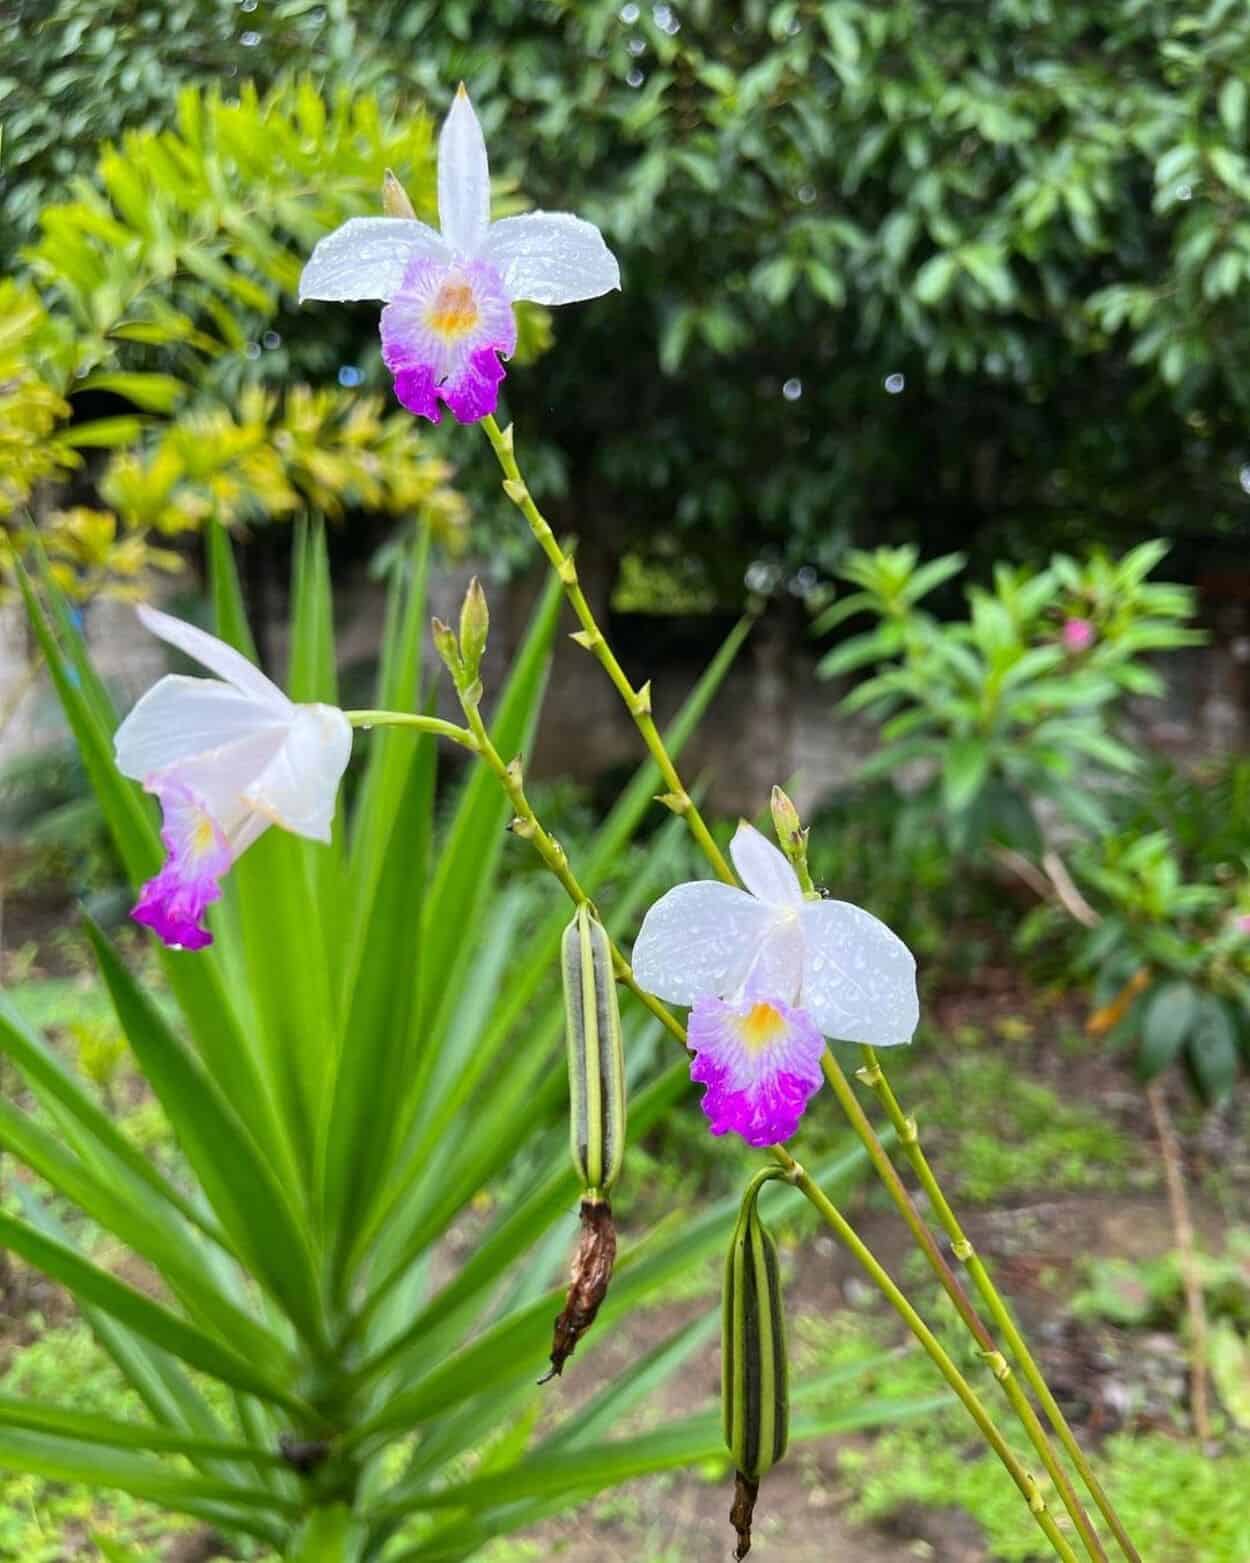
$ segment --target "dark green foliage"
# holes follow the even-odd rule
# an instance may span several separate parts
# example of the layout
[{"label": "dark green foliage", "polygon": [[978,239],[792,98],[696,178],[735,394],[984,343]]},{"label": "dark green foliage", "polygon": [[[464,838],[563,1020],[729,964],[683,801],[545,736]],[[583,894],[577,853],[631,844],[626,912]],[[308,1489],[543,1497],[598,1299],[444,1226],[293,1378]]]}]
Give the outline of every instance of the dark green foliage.
[{"label": "dark green foliage", "polygon": [[737,596],[744,565],[761,555],[831,567],[844,544],[910,536],[1027,556],[1080,539],[1197,531],[1233,538],[1244,524],[1241,469],[1250,372],[1235,349],[1250,294],[1247,137],[1250,14],[1240,0],[1207,0],[1185,9],[1119,1],[999,0],[973,7],[936,0],[772,0],[520,5],[519,0],[383,0],[369,9],[281,0],[248,14],[226,0],[143,9],[63,0],[32,27],[29,5],[4,24],[7,217],[29,227],[37,204],[124,124],[171,115],[174,84],[203,77],[221,85],[311,65],[324,80],[362,82],[405,105],[424,95],[437,110],[463,75],[482,109],[497,171],[518,174],[536,205],[574,208],[601,222],[623,260],[623,294],[559,316],[560,350],[508,385],[518,420],[570,454],[548,464],[547,492],[565,487],[582,536],[594,529],[607,552],[693,550],[724,593]]}]

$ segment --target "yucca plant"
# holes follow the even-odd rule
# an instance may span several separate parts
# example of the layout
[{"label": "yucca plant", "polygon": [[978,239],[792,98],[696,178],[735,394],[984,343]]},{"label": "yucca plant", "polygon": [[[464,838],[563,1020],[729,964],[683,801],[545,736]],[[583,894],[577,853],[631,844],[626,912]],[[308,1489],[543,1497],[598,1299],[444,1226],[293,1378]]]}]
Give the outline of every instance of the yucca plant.
[{"label": "yucca plant", "polygon": [[[238,863],[210,951],[161,953],[166,995],[145,990],[99,926],[86,927],[119,1022],[180,1148],[178,1176],[165,1176],[136,1148],[9,1001],[0,996],[0,1046],[23,1080],[22,1100],[0,1104],[0,1143],[47,1187],[21,1183],[21,1213],[0,1215],[0,1243],[65,1287],[149,1412],[134,1424],[35,1402],[0,1402],[0,1463],[61,1480],[125,1489],[289,1560],[453,1560],[621,1479],[716,1454],[721,1436],[714,1412],[622,1439],[631,1409],[708,1335],[711,1318],[677,1332],[565,1420],[540,1425],[542,1372],[562,1289],[554,1285],[574,1227],[578,1179],[568,1164],[559,947],[567,912],[546,883],[507,887],[499,873],[509,803],[482,766],[461,781],[445,829],[434,830],[437,759],[431,738],[395,729],[373,734],[329,849],[272,831]],[[121,858],[138,884],[160,853],[148,802],[113,766],[111,704],[52,582],[24,586],[32,623]],[[622,1253],[614,1285],[584,1352],[662,1285],[722,1250],[738,1204],[733,1197],[660,1225]],[[288,685],[297,697],[335,699],[332,607],[323,539],[312,532],[297,547]],[[419,674],[427,538],[419,537],[390,595],[378,679],[378,704],[415,712],[430,699]],[[636,774],[578,866],[588,886],[613,878],[609,923],[629,922],[650,892],[664,843],[627,873],[621,855],[658,780],[650,762]],[[536,720],[560,600],[554,588],[544,596],[491,716],[492,734],[505,753],[524,751]],[[635,1005],[623,1017],[632,1098],[628,1134],[642,1136],[685,1088],[685,1063],[657,1061],[655,1018]],[[920,1408],[874,1405],[814,1383],[796,1393],[795,1438]],[[244,651],[250,643],[227,536],[214,530],[210,550],[216,632]],[[732,658],[742,631],[726,644],[675,721],[670,742],[680,748]],[[101,1258],[123,1251],[152,1281],[139,1290]],[[448,1271],[452,1224],[473,1230],[468,1256]],[[829,1184],[856,1172],[858,1152],[818,1169]]]}]

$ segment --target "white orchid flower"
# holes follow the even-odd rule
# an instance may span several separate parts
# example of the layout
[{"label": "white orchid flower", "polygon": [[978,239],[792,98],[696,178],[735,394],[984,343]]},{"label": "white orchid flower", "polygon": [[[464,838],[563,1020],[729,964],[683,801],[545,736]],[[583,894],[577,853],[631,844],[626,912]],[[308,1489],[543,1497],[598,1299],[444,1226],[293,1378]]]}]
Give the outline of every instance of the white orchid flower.
[{"label": "white orchid flower", "polygon": [[714,881],[689,882],[672,888],[647,913],[633,951],[634,974],[642,988],[666,1001],[691,1007],[687,1041],[693,1051],[692,1078],[708,1087],[702,1104],[716,1134],[734,1130],[755,1146],[771,1145],[789,1137],[820,1081],[824,1036],[885,1047],[909,1042],[919,1019],[914,958],[899,938],[872,914],[846,902],[806,899],[791,863],[757,829],[743,822],[732,840],[731,855],[746,890]]},{"label": "white orchid flower", "polygon": [[117,767],[157,797],[163,808],[162,840],[168,855],[160,873],[145,885],[132,915],[173,947],[198,950],[212,941],[201,920],[205,908],[221,896],[219,879],[271,823],[315,841],[329,842],[338,787],[350,755],[352,730],[342,711],[324,704],[295,704],[245,657],[220,640],[169,615],[141,605],[137,610],[144,627],[218,675],[214,680],[167,674],[140,699],[115,733]]},{"label": "white orchid flower", "polygon": [[488,161],[482,130],[462,83],[440,133],[437,177],[440,232],[411,217],[352,218],[317,244],[300,280],[299,298],[337,301],[371,299],[387,301],[380,324],[384,362],[393,373],[397,399],[412,412],[438,423],[440,399],[462,423],[477,421],[494,411],[504,370],[498,359],[510,357],[517,343],[512,304],[522,299],[553,306],[597,297],[620,286],[619,267],[595,225],[568,213],[535,212],[491,222]]}]

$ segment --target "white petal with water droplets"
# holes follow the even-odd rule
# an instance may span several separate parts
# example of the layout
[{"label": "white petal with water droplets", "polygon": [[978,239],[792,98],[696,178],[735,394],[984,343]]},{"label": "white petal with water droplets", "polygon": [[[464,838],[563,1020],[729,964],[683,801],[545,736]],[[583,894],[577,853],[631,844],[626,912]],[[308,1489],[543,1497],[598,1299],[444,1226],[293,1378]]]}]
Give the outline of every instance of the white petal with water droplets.
[{"label": "white petal with water droplets", "polygon": [[770,922],[770,911],[738,888],[710,881],[684,883],[669,891],[649,909],[633,949],[633,970],[640,985],[649,992],[671,1003],[690,1005],[704,995],[725,996],[740,988]]},{"label": "white petal with water droplets", "polygon": [[317,243],[299,281],[299,301],[311,299],[333,301],[373,299],[389,301],[399,289],[409,262],[416,256],[448,262],[452,256],[447,244],[435,230],[416,220],[382,217],[352,218]]},{"label": "white petal with water droplets", "polygon": [[290,832],[324,842],[329,842],[338,787],[350,756],[352,729],[343,712],[327,705],[298,705],[286,739],[268,766],[245,790],[244,800]]},{"label": "white petal with water droplets", "polygon": [[191,758],[232,746],[242,739],[269,734],[275,749],[281,742],[289,721],[288,714],[221,681],[168,674],[141,697],[116,731],[114,743],[118,767],[123,775],[141,781],[170,767],[182,765]]},{"label": "white petal with water droplets", "polygon": [[223,641],[177,618],[141,604],[137,609],[138,617],[146,629],[204,666],[247,696],[288,716],[293,708],[285,694],[250,661]]},{"label": "white petal with water droplets", "polygon": [[558,305],[593,298],[620,287],[619,267],[596,225],[570,214],[537,212],[502,219],[490,227],[482,255],[500,271],[507,291],[514,300],[527,300],[546,305]]},{"label": "white petal with water droplets", "polygon": [[791,1007],[798,1005],[805,960],[805,938],[797,910],[781,911],[774,910],[756,946],[745,982],[745,996],[777,1000]]},{"label": "white petal with water droplets", "polygon": [[807,903],[799,913],[806,944],[800,1004],[827,1037],[882,1047],[909,1043],[919,1019],[914,957],[900,939],[879,919],[851,904],[834,900]]},{"label": "white petal with water droplets", "polygon": [[798,907],[803,903],[803,896],[796,873],[785,856],[754,827],[743,820],[731,841],[730,852],[739,875],[751,894],[768,905]]},{"label": "white petal with water droplets", "polygon": [[440,133],[438,153],[438,199],[440,227],[445,240],[455,253],[471,258],[479,254],[487,234],[490,200],[488,161],[482,130],[463,83],[458,90]]}]

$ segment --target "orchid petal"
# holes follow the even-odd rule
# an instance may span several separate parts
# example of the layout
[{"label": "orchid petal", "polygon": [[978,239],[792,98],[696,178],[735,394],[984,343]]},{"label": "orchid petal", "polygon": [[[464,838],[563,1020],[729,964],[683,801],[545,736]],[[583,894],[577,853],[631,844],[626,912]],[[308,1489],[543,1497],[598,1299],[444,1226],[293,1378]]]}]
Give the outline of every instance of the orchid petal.
[{"label": "orchid petal", "polygon": [[454,251],[465,257],[475,257],[480,251],[488,229],[490,200],[488,161],[482,129],[462,83],[441,129],[438,152],[438,200],[440,227],[444,238]]},{"label": "orchid petal", "polygon": [[273,734],[273,747],[282,741],[289,718],[268,704],[263,704],[230,685],[216,680],[168,674],[141,697],[118,728],[114,739],[117,764],[122,774],[140,781],[209,752],[216,752],[258,734]]},{"label": "orchid petal", "polygon": [[882,922],[862,909],[842,901],[819,901],[806,904],[799,914],[806,945],[800,1004],[827,1037],[884,1047],[910,1042],[919,1017],[914,958],[900,939]]},{"label": "orchid petal", "polygon": [[504,219],[491,225],[482,254],[501,272],[507,292],[515,300],[527,300],[546,305],[558,305],[593,298],[620,287],[619,266],[596,225],[571,214],[536,212]]},{"label": "orchid petal", "polygon": [[408,265],[415,256],[448,263],[451,253],[448,246],[435,230],[414,219],[364,217],[350,219],[318,242],[299,279],[299,300],[344,301],[366,299],[390,300],[398,289]]},{"label": "orchid petal", "polygon": [[341,710],[325,705],[298,705],[285,741],[264,770],[244,789],[244,801],[292,833],[329,843],[338,787],[350,756],[353,729]]},{"label": "orchid petal", "polygon": [[750,967],[744,982],[744,992],[747,997],[761,996],[778,999],[793,1006],[798,1002],[805,962],[805,938],[798,914],[794,911],[778,913],[774,911],[763,931],[753,953]]},{"label": "orchid petal", "polygon": [[735,887],[709,880],[676,885],[649,909],[634,946],[633,963],[636,980],[648,992],[675,1004],[692,1005],[699,997],[732,993],[741,985],[771,920],[769,910]]},{"label": "orchid petal", "polygon": [[730,852],[736,869],[748,891],[760,901],[772,906],[800,906],[803,902],[803,894],[795,871],[783,854],[754,827],[743,820],[739,825],[730,845]]},{"label": "orchid petal", "polygon": [[294,707],[283,692],[250,661],[223,641],[176,618],[141,604],[136,613],[146,629],[200,663],[248,697],[269,707],[281,718],[289,716]]}]

